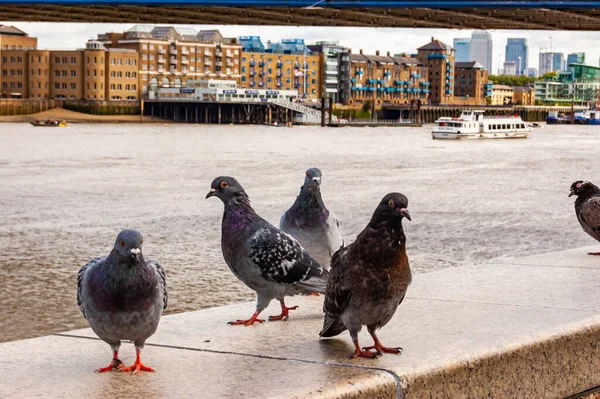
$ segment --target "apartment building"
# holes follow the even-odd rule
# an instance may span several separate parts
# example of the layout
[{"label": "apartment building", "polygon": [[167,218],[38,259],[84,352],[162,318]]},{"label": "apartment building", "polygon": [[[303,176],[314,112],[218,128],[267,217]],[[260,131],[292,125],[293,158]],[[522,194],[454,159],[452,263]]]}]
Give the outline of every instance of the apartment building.
[{"label": "apartment building", "polygon": [[242,47],[241,87],[251,89],[284,90],[297,90],[299,99],[317,99],[320,95],[320,58],[318,54],[314,54],[304,43],[304,39],[285,39],[277,43],[270,43],[266,48],[258,36],[243,36],[238,38],[238,42]]},{"label": "apartment building", "polygon": [[37,49],[37,38],[28,36],[28,34],[13,26],[0,25],[0,97],[21,97],[26,90],[27,78],[26,63],[26,51]]},{"label": "apartment building", "polygon": [[342,81],[349,81],[350,85],[344,85],[344,92],[341,96],[344,105],[354,105],[359,106],[368,100],[372,101],[377,105],[407,104],[414,100],[420,100],[426,104],[430,92],[427,77],[427,69],[421,61],[404,54],[397,56],[391,56],[389,51],[384,57],[378,50],[375,55],[365,55],[361,49],[358,54],[353,54],[350,48],[346,53],[342,53],[341,60]]},{"label": "apartment building", "polygon": [[431,42],[419,48],[418,49],[417,59],[419,59],[428,70],[428,80],[430,84],[430,99],[432,104],[451,104],[454,96],[454,52],[452,48],[444,43],[432,37]]},{"label": "apartment building", "polygon": [[108,50],[115,49],[128,49],[139,53],[138,76],[138,93],[142,95],[159,87],[183,87],[188,79],[232,79],[240,83],[241,46],[233,39],[223,37],[218,30],[197,31],[187,28],[175,28],[171,26],[160,26],[136,25],[126,32],[120,33],[107,33],[99,35],[98,39]]},{"label": "apartment building", "polygon": [[478,103],[485,104],[486,97],[493,95],[491,94],[492,84],[488,80],[488,71],[486,71],[483,65],[476,61],[471,61],[467,62],[455,62],[454,90],[455,89],[454,95],[457,97],[462,97],[475,99]]}]

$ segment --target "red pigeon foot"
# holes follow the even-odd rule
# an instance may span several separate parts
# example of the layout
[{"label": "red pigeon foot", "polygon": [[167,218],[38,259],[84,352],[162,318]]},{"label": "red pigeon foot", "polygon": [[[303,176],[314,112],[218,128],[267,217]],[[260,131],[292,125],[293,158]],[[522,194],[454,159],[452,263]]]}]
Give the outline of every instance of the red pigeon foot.
[{"label": "red pigeon foot", "polygon": [[260,312],[255,312],[250,319],[246,320],[238,320],[233,322],[229,322],[226,324],[231,325],[243,325],[248,326],[253,325],[255,322],[262,323],[265,321],[262,319],[258,319],[258,314],[259,316]]},{"label": "red pigeon foot", "polygon": [[302,294],[302,296],[320,296],[320,294],[316,292],[312,292],[308,294]]},{"label": "red pigeon foot", "polygon": [[391,348],[385,347],[380,344],[376,345],[374,345],[366,347],[361,348],[366,351],[370,351],[374,349],[377,352],[374,352],[380,354],[384,353],[401,354],[403,348],[399,347]]},{"label": "red pigeon foot", "polygon": [[353,355],[349,358],[352,359],[360,357],[372,359],[376,359],[377,357],[380,353],[371,352],[367,351],[361,350],[360,346],[357,341],[358,340],[354,341],[355,349],[355,353],[354,351]]},{"label": "red pigeon foot", "polygon": [[120,359],[118,359],[118,351],[114,351],[113,359],[109,366],[97,369],[95,372],[100,373],[111,371],[112,369],[116,369],[118,370],[125,367]]},{"label": "red pigeon foot", "polygon": [[288,307],[286,307],[283,301],[281,301],[281,305],[282,311],[280,315],[274,316],[269,316],[269,321],[282,320],[288,320],[289,316],[289,312],[290,310],[294,310],[298,308],[298,306]]},{"label": "red pigeon foot", "polygon": [[133,371],[133,374],[139,374],[140,371],[154,372],[156,371],[152,368],[146,366],[141,363],[141,357],[140,352],[137,347],[136,350],[137,354],[136,356],[136,360],[135,362],[132,366],[128,367],[123,367],[119,369],[119,371],[124,372],[126,372]]}]

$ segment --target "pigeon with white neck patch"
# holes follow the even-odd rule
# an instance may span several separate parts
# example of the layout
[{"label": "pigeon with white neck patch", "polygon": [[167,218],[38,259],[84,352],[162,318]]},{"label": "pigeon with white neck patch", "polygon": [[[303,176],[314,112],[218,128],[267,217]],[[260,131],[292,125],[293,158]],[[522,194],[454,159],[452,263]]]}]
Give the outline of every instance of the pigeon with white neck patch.
[{"label": "pigeon with white neck patch", "polygon": [[293,205],[280,217],[280,229],[294,237],[325,269],[329,270],[332,255],[344,245],[343,238],[341,234],[337,217],[327,209],[322,198],[320,188],[322,177],[321,169],[311,168],[306,171],[304,183]]},{"label": "pigeon with white neck patch", "polygon": [[[81,268],[78,275],[78,283],[77,302],[83,315],[88,321],[92,329],[101,339],[109,344],[113,353],[113,361],[106,367],[95,370],[100,373],[115,369],[122,371],[133,371],[134,375],[142,371],[155,371],[141,363],[141,351],[146,341],[156,330],[163,312],[167,306],[167,287],[165,273],[159,264],[152,260],[143,257],[141,249],[143,241],[142,234],[136,230],[124,230],[119,233],[112,250],[108,256],[93,259]],[[133,341],[136,349],[136,361],[131,367],[125,367],[119,358],[118,354],[122,339]]]},{"label": "pigeon with white neck patch", "polygon": [[235,276],[257,293],[257,308],[251,319],[227,323],[233,325],[251,325],[257,322],[261,323],[265,320],[258,319],[259,314],[268,306],[272,299],[280,300],[281,314],[269,317],[269,320],[288,320],[289,311],[298,307],[286,307],[284,297],[315,292],[324,293],[329,273],[314,259],[309,255],[295,239],[272,225],[256,214],[245,191],[235,178],[224,176],[214,178],[206,198],[217,197],[224,203],[221,243],[224,259]]}]

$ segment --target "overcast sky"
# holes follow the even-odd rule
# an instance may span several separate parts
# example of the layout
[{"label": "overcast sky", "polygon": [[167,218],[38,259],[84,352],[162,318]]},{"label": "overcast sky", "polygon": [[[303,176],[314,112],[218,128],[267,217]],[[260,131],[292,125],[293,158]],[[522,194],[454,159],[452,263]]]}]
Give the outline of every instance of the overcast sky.
[{"label": "overcast sky", "polygon": [[[269,40],[276,41],[287,38],[303,38],[309,43],[319,40],[338,40],[342,45],[352,48],[356,53],[360,49],[372,54],[376,51],[396,53],[406,52],[411,54],[418,47],[427,43],[432,36],[452,46],[453,38],[470,37],[472,30],[426,29],[365,28],[296,27],[250,26],[229,25],[225,26],[207,25],[181,25],[199,30],[218,28],[225,37],[234,37],[248,35],[259,35],[264,41]],[[552,51],[565,53],[586,52],[586,64],[599,66],[600,48],[596,45],[600,40],[600,32],[528,31],[517,31],[499,30],[491,32],[493,39],[493,73],[496,73],[504,61],[504,52],[507,38],[520,37],[527,38],[529,47],[529,67],[538,67],[538,55],[541,47],[549,50],[552,43]],[[39,48],[56,49],[73,49],[83,47],[87,39],[96,38],[98,33],[111,32],[120,32],[128,29],[134,24],[105,24],[0,22],[0,24],[13,25],[39,38]]]}]

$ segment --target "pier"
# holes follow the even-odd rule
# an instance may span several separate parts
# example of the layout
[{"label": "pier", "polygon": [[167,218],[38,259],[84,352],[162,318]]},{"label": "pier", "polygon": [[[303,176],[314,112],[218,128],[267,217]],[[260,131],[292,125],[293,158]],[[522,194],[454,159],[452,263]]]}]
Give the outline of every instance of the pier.
[{"label": "pier", "polygon": [[[386,354],[377,359],[349,359],[353,346],[347,331],[332,339],[318,339],[323,320],[322,297],[290,297],[287,305],[300,305],[287,321],[267,322],[249,327],[227,326],[226,322],[252,312],[256,303],[250,302],[172,315],[163,317],[155,335],[149,339],[143,352],[143,361],[157,371],[136,376],[114,372],[95,374],[93,370],[106,364],[111,355],[109,346],[98,339],[89,328],[37,338],[0,344],[2,355],[0,397],[11,398],[54,397],[99,397],[232,398],[411,398],[434,397],[471,398],[564,398],[600,389],[600,317],[598,313],[600,276],[598,260],[585,254],[597,246],[518,258],[502,258],[475,265],[470,265],[414,275],[407,296],[390,323],[380,330],[379,337],[386,345],[404,347],[401,355]],[[134,362],[133,345],[123,343],[120,356],[126,364]],[[372,344],[364,328],[360,335],[360,344]],[[275,300],[264,313],[269,314],[279,311]]]},{"label": "pier", "polygon": [[[546,120],[549,112],[553,111],[566,114],[571,114],[572,110],[571,106],[506,106],[472,106],[450,105],[423,105],[413,110],[409,105],[398,105],[396,106],[384,106],[381,111],[382,117],[386,119],[407,119],[414,115],[417,121],[423,123],[434,123],[439,117],[459,117],[462,110],[484,110],[486,116],[505,115],[519,115],[523,121],[532,122],[542,122]],[[575,111],[588,109],[586,107],[574,106]]]}]

